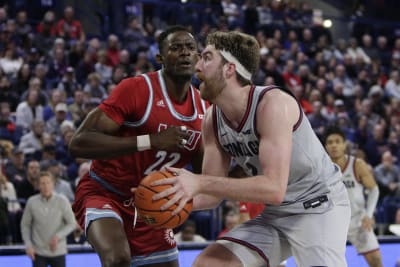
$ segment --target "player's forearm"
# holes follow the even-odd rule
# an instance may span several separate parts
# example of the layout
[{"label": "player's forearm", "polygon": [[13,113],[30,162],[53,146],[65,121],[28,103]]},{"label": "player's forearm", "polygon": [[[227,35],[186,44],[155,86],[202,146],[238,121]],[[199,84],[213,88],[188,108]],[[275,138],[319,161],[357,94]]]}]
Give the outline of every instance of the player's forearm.
[{"label": "player's forearm", "polygon": [[195,196],[193,200],[193,210],[204,210],[216,208],[221,202],[223,200],[220,198],[209,195],[204,194],[200,194],[200,195]]},{"label": "player's forearm", "polygon": [[266,203],[274,205],[280,205],[283,200],[286,188],[282,188],[281,184],[270,180],[264,176],[257,176],[238,179],[232,179],[223,177],[203,176],[201,180],[201,186],[200,193],[207,194],[224,199],[236,200],[259,203]]},{"label": "player's forearm", "polygon": [[137,147],[136,138],[130,137],[124,137],[112,136],[97,132],[85,131],[86,132],[77,133],[71,141],[69,145],[69,151],[74,157],[78,157],[94,159],[108,159],[132,153],[137,151]]},{"label": "player's forearm", "polygon": [[378,186],[376,186],[369,190],[368,195],[366,206],[366,213],[369,218],[372,218],[379,198],[379,191]]}]

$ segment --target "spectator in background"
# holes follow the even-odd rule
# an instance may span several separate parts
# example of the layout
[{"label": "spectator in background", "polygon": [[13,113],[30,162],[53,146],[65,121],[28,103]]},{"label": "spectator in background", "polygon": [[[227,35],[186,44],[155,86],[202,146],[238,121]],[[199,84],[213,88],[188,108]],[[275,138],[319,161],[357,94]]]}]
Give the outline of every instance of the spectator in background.
[{"label": "spectator in background", "polygon": [[100,75],[94,72],[94,73],[89,74],[86,85],[84,87],[83,91],[90,97],[95,97],[101,99],[105,99],[107,96],[107,92],[105,88],[101,85],[101,82]]},{"label": "spectator in background", "polygon": [[382,155],[385,151],[389,149],[386,137],[385,136],[385,127],[383,123],[380,123],[375,125],[371,134],[369,134],[367,141],[363,149],[365,152],[369,163],[374,167],[379,164]]},{"label": "spectator in background", "polygon": [[55,113],[55,108],[58,103],[60,103],[65,102],[66,98],[66,96],[64,92],[58,89],[54,89],[51,91],[51,95],[49,100],[46,106],[44,106],[43,111],[43,115],[44,121],[47,121],[53,117],[54,117]]},{"label": "spectator in background", "polygon": [[22,128],[16,126],[15,121],[12,115],[9,102],[0,102],[0,140],[7,140],[11,142],[15,145],[17,145],[23,133],[22,132]]},{"label": "spectator in background", "polygon": [[75,179],[74,184],[74,188],[76,188],[80,180],[84,175],[90,171],[91,162],[89,161],[83,161],[79,166],[78,172],[78,176]]},{"label": "spectator in background", "polygon": [[66,68],[66,70],[57,86],[58,89],[62,91],[65,96],[69,99],[70,99],[74,96],[74,92],[80,88],[81,88],[80,84],[77,81],[75,77],[75,71],[73,67],[70,66]]},{"label": "spectator in background", "polygon": [[85,100],[84,92],[81,90],[77,90],[74,92],[74,96],[73,101],[68,107],[68,109],[72,117],[73,122],[77,125],[77,122],[81,121],[83,118],[85,113],[84,112],[83,108]]},{"label": "spectator in background", "polygon": [[222,237],[223,236],[232,229],[236,226],[240,224],[239,219],[240,219],[239,212],[237,209],[232,209],[228,211],[224,217],[224,229],[218,234],[218,238]]},{"label": "spectator in background", "polygon": [[97,54],[97,60],[98,60],[94,67],[96,72],[96,73],[100,75],[101,83],[104,87],[111,79],[112,75],[112,67],[107,65],[107,54],[105,50],[100,50]]},{"label": "spectator in background", "polygon": [[67,6],[64,10],[64,18],[60,20],[57,22],[56,31],[57,36],[64,38],[65,40],[72,41],[71,43],[78,40],[84,42],[86,38],[86,36],[83,28],[80,21],[74,18],[74,11],[73,7],[69,6]]},{"label": "spectator in background", "polygon": [[312,127],[315,132],[320,139],[322,141],[321,136],[322,137],[326,127],[327,126],[329,122],[328,120],[321,112],[323,106],[321,102],[317,100],[312,103],[312,107],[313,111],[309,114],[306,116],[308,117]]},{"label": "spectator in background", "polygon": [[18,146],[20,150],[22,150],[25,155],[29,157],[33,157],[37,159],[40,159],[41,153],[41,151],[43,147],[42,142],[42,138],[45,127],[45,123],[41,120],[38,120],[33,122],[31,131],[24,135],[22,137]]},{"label": "spectator in background", "polygon": [[[7,178],[3,173],[0,168],[0,203],[2,200],[5,204],[5,210],[0,211],[1,212],[5,212],[7,217],[5,218],[0,219],[0,227],[1,231],[0,238],[0,244],[9,244],[13,241],[16,242],[16,237],[11,228],[15,228],[16,219],[17,213],[21,211],[21,207],[19,203],[17,198],[15,189],[13,183],[9,182]],[[2,219],[3,219],[4,226],[1,228],[2,222],[1,224]],[[4,208],[0,204],[0,209]],[[8,221],[8,227],[4,227],[7,226],[6,222]],[[1,216],[5,216],[4,215],[0,215]]]},{"label": "spectator in background", "polygon": [[[89,51],[87,50],[92,49],[93,43],[97,43],[98,42],[94,41],[98,39],[94,38],[93,39],[89,41],[88,47],[86,47],[86,45],[84,42],[78,41],[72,44],[71,45],[68,56],[68,62],[70,67],[76,68],[79,63],[82,59],[86,51]],[[92,53],[94,52],[90,52],[88,53]]]},{"label": "spectator in background", "polygon": [[21,206],[25,207],[25,202],[28,198],[37,193],[38,187],[38,179],[40,171],[40,165],[38,161],[36,160],[31,160],[29,161],[28,161],[26,169],[24,167],[25,173],[21,178],[22,179],[13,181],[17,194],[18,198],[24,201]]},{"label": "spectator in background", "polygon": [[15,110],[19,103],[19,96],[17,91],[14,91],[14,89],[11,85],[10,80],[6,75],[2,76],[0,74],[0,101],[8,103],[8,104],[12,111],[16,111]]},{"label": "spectator in background", "polygon": [[179,244],[181,244],[185,242],[206,242],[206,239],[200,235],[196,233],[196,224],[194,221],[190,220],[186,220],[182,226],[180,231],[174,236],[175,241]]},{"label": "spectator in background", "polygon": [[64,196],[72,203],[74,200],[74,193],[72,189],[71,184],[66,180],[69,180],[67,176],[66,178],[64,172],[65,172],[64,167],[59,161],[55,160],[45,160],[41,162],[41,170],[49,172],[53,176],[54,180],[54,191]]},{"label": "spectator in background", "polygon": [[369,90],[368,94],[368,98],[371,102],[371,106],[372,110],[373,113],[379,115],[383,119],[386,115],[385,105],[384,102],[384,92],[381,86],[379,85],[373,85]]},{"label": "spectator in background", "polygon": [[55,116],[49,119],[46,123],[46,132],[47,132],[55,136],[58,141],[61,137],[60,125],[66,120],[69,114],[68,113],[68,106],[63,102],[59,102],[55,107]]},{"label": "spectator in background", "polygon": [[5,74],[9,77],[13,79],[15,79],[17,75],[17,74],[21,67],[23,63],[23,58],[19,57],[16,51],[15,44],[10,44],[2,53],[0,60],[0,67]]},{"label": "spectator in background", "polygon": [[234,1],[230,0],[225,0],[221,1],[221,4],[224,16],[228,19],[227,20],[228,24],[231,29],[237,26],[240,14],[240,10],[238,6]]},{"label": "spectator in background", "polygon": [[400,100],[400,77],[399,70],[395,69],[390,73],[390,78],[385,85],[385,89],[386,93],[389,97],[393,97]]},{"label": "spectator in background", "polygon": [[125,48],[131,53],[135,54],[140,51],[143,50],[147,50],[149,46],[148,42],[146,40],[147,33],[146,32],[142,27],[141,23],[137,17],[131,17],[129,20],[127,29],[124,31],[123,36],[123,43]]},{"label": "spectator in background", "polygon": [[24,211],[21,223],[21,230],[24,243],[26,247],[26,254],[32,259],[32,266],[37,267],[47,266],[58,267],[65,267],[65,255],[67,254],[66,237],[69,234],[76,228],[76,222],[70,204],[66,198],[54,192],[54,178],[50,172],[41,172],[38,180],[40,194],[30,197]]},{"label": "spectator in background", "polygon": [[17,106],[16,117],[16,125],[22,127],[25,131],[29,131],[32,126],[32,123],[36,120],[43,120],[43,106],[39,102],[39,90],[29,90],[27,96],[26,100],[22,102]]},{"label": "spectator in background", "polygon": [[374,168],[374,174],[377,182],[380,189],[382,200],[386,196],[396,196],[400,197],[400,168],[394,163],[395,159],[390,151],[385,151],[382,155],[380,164]]},{"label": "spectator in background", "polygon": [[[32,76],[31,70],[31,66],[28,64],[26,60],[25,59],[25,63],[23,64],[18,72],[16,79],[13,84],[12,87],[14,92],[20,95],[21,94],[29,87],[29,82]],[[30,55],[31,53],[32,50],[36,50],[36,48],[31,48],[29,52]]]},{"label": "spectator in background", "polygon": [[108,36],[107,47],[106,55],[107,57],[107,65],[113,67],[115,67],[119,62],[120,46],[119,39],[117,35],[112,34]]},{"label": "spectator in background", "polygon": [[12,147],[12,152],[10,156],[10,160],[6,162],[5,166],[4,167],[6,177],[14,184],[23,180],[24,180],[26,171],[24,163],[25,158],[24,154],[22,150],[18,149],[18,147]]}]

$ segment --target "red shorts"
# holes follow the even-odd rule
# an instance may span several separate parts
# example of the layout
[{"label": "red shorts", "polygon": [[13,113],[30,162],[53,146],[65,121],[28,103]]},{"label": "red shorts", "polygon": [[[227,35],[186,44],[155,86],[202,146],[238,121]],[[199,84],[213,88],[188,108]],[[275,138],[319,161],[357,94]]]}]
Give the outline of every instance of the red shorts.
[{"label": "red shorts", "polygon": [[125,198],[107,190],[97,182],[85,175],[80,182],[77,189],[74,203],[72,207],[78,222],[82,228],[86,232],[91,222],[97,219],[112,217],[118,219],[122,222],[130,247],[132,256],[144,256],[154,252],[169,250],[176,247],[176,243],[174,239],[172,229],[154,229],[138,219],[135,224],[135,217],[134,198]]}]

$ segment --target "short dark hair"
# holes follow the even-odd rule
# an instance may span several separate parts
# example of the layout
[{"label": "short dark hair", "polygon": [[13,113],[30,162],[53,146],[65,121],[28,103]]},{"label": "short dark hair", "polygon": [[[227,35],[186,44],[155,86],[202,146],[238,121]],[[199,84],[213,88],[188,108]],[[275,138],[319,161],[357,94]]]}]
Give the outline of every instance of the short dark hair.
[{"label": "short dark hair", "polygon": [[324,144],[326,144],[327,138],[331,135],[336,134],[342,137],[344,142],[346,140],[346,136],[342,129],[336,125],[332,125],[325,129],[324,136]]},{"label": "short dark hair", "polygon": [[167,28],[167,29],[160,34],[157,40],[159,48],[159,51],[161,54],[164,47],[164,41],[169,35],[173,33],[182,31],[185,32],[192,34],[192,32],[187,28],[183,26],[179,25],[174,25]]},{"label": "short dark hair", "polygon": [[42,177],[49,177],[51,178],[53,182],[55,182],[55,178],[53,174],[51,172],[47,171],[41,171],[39,175],[39,179]]}]

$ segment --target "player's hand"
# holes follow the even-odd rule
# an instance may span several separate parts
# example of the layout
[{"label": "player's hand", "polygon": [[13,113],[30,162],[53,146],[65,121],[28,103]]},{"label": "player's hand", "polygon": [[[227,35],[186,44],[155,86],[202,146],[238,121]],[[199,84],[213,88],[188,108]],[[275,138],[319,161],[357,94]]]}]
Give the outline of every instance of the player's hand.
[{"label": "player's hand", "polygon": [[186,126],[170,126],[172,127],[168,127],[166,130],[159,132],[160,133],[150,135],[151,144],[152,148],[155,148],[161,150],[168,150],[166,151],[176,150],[179,148],[183,148],[183,146],[187,143],[189,138],[190,138],[190,134],[188,133],[187,128]]},{"label": "player's hand", "polygon": [[34,262],[35,258],[35,249],[32,247],[27,247],[26,249],[26,253]]},{"label": "player's hand", "polygon": [[177,208],[173,211],[172,215],[178,214],[184,207],[186,203],[190,201],[199,191],[200,188],[199,179],[196,174],[194,174],[184,169],[168,167],[166,169],[171,172],[177,176],[159,180],[152,183],[152,186],[169,184],[173,186],[153,196],[153,200],[157,200],[170,195],[175,195],[161,207],[161,211],[166,209],[178,202]]},{"label": "player's hand", "polygon": [[373,230],[374,220],[368,217],[369,216],[364,216],[362,220],[362,228],[368,231],[372,231]]},{"label": "player's hand", "polygon": [[58,243],[60,239],[59,237],[55,235],[55,236],[52,237],[49,243],[50,249],[51,251],[55,251],[57,249]]}]

